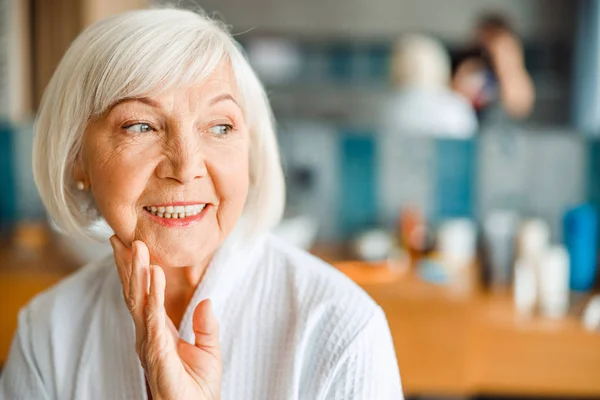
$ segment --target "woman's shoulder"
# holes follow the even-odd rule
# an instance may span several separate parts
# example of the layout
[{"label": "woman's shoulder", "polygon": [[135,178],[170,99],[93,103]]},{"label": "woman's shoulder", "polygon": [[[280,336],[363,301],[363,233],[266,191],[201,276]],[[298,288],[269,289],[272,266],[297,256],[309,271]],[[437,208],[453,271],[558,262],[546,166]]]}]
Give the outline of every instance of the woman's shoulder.
[{"label": "woman's shoulder", "polygon": [[266,256],[271,267],[268,274],[280,277],[279,281],[286,285],[286,296],[293,298],[294,302],[304,315],[321,319],[323,323],[329,324],[334,321],[339,322],[341,327],[347,324],[365,325],[380,309],[367,293],[349,278],[334,267],[304,250],[287,243],[272,235],[265,240]]},{"label": "woman's shoulder", "polygon": [[362,342],[380,341],[380,336],[385,337],[388,328],[383,311],[365,291],[337,269],[305,251],[272,236],[265,241],[265,257],[261,261],[266,267],[264,281],[278,282],[280,290],[262,294],[268,299],[276,298],[277,302],[271,302],[269,313],[276,313],[278,325],[295,332],[285,332],[286,337],[295,337],[297,353],[295,359],[301,366],[301,378],[308,393],[314,394],[331,385],[335,375],[343,363],[355,356],[360,356]]},{"label": "woman's shoulder", "polygon": [[112,258],[107,256],[92,262],[82,267],[53,286],[35,296],[21,311],[21,314],[27,313],[29,323],[36,326],[30,328],[37,328],[44,332],[53,326],[76,326],[81,319],[88,315],[90,310],[98,301],[99,293],[114,267],[112,268]]},{"label": "woman's shoulder", "polygon": [[287,242],[273,235],[268,235],[264,241],[265,245],[265,254],[276,268],[281,269],[299,284],[320,284],[326,286],[328,290],[332,290],[338,294],[343,292],[353,296],[357,296],[368,302],[372,301],[366,293],[355,283],[344,274],[333,266],[305,250]]}]

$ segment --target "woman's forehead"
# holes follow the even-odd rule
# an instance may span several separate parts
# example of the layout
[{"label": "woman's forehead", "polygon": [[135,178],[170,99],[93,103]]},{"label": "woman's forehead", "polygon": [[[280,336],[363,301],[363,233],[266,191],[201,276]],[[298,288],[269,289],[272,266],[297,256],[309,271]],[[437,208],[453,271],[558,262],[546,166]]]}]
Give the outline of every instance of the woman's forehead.
[{"label": "woman's forehead", "polygon": [[231,103],[231,105],[241,109],[239,105],[238,101],[230,91],[217,89],[213,90],[200,90],[192,87],[185,89],[177,90],[154,97],[141,97],[124,99],[113,107],[113,109],[118,106],[121,107],[136,104],[141,104],[157,110],[169,110],[183,103],[195,109],[199,106],[210,108],[223,103]]},{"label": "woman's forehead", "polygon": [[170,87],[157,88],[144,93],[124,97],[116,101],[109,107],[107,111],[111,110],[118,106],[135,103],[141,103],[153,108],[162,109],[170,108],[174,102],[183,100],[199,105],[212,106],[227,101],[242,109],[242,103],[234,75],[232,70],[228,63],[224,63],[216,68],[210,75],[202,79],[188,82],[184,80]]}]

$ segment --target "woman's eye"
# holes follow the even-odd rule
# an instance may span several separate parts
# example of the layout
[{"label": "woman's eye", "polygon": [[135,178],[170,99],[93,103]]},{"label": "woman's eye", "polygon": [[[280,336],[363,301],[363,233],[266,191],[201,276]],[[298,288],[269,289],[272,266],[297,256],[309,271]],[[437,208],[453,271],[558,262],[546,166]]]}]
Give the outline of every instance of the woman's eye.
[{"label": "woman's eye", "polygon": [[152,131],[152,127],[148,124],[144,123],[138,123],[130,125],[124,127],[124,129],[130,132],[137,133],[145,133],[151,131]]},{"label": "woman's eye", "polygon": [[216,125],[210,128],[209,131],[214,134],[219,135],[225,135],[229,133],[230,133],[233,128],[232,125],[224,124],[220,124],[222,125]]}]

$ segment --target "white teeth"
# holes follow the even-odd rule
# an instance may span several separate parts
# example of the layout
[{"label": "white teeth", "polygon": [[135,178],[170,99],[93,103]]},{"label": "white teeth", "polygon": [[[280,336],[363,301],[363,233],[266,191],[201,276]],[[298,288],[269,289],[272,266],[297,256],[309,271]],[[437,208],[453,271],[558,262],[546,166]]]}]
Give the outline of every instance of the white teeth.
[{"label": "white teeth", "polygon": [[191,217],[197,215],[203,211],[207,204],[195,204],[197,205],[175,206],[160,206],[162,207],[150,206],[144,208],[154,215],[163,218],[169,218],[174,219]]}]

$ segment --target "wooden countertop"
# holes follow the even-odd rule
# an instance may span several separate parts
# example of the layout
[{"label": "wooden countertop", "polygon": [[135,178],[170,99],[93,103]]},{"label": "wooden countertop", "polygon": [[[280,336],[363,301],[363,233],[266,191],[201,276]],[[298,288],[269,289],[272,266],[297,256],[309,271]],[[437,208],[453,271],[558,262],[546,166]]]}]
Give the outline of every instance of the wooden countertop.
[{"label": "wooden countertop", "polygon": [[559,398],[575,396],[600,396],[600,334],[586,331],[577,317],[569,316],[559,321],[539,317],[522,318],[514,310],[510,292],[485,293],[470,285],[461,287],[441,286],[425,282],[413,273],[399,274],[383,283],[373,283],[370,275],[376,274],[381,282],[386,269],[359,263],[337,263],[338,267],[362,286],[385,311],[391,329],[406,394],[432,394],[463,395],[484,394],[553,396]]}]

